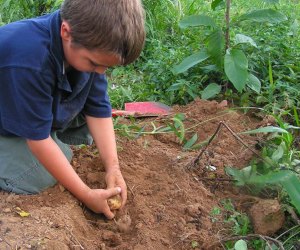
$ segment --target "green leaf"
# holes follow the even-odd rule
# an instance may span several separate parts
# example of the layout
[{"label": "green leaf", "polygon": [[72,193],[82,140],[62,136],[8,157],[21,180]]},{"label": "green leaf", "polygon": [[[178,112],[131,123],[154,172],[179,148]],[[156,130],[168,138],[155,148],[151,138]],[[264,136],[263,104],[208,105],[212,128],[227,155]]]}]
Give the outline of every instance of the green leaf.
[{"label": "green leaf", "polygon": [[183,149],[187,150],[188,149],[189,149],[195,144],[198,139],[198,136],[196,132],[191,139],[187,141],[183,147]]},{"label": "green leaf", "polygon": [[201,95],[201,99],[205,99],[206,100],[210,98],[214,97],[221,92],[221,86],[215,83],[213,83],[209,84],[202,92]]},{"label": "green leaf", "polygon": [[240,92],[244,89],[246,82],[248,78],[248,61],[243,51],[236,49],[228,49],[226,55],[225,54],[224,66],[225,72],[228,78],[233,84],[236,89]]},{"label": "green leaf", "polygon": [[290,174],[289,178],[286,178],[285,181],[281,181],[281,183],[284,188],[288,194],[290,198],[292,203],[296,208],[299,214],[300,212],[300,181],[298,177],[293,173],[290,172],[291,176]]},{"label": "green leaf", "polygon": [[207,50],[208,55],[213,59],[213,61],[218,68],[220,69],[222,68],[224,52],[225,42],[224,35],[221,29],[216,29],[208,36],[206,40]]},{"label": "green leaf", "polygon": [[247,250],[247,248],[248,250],[247,245],[246,241],[245,241],[241,239],[242,240],[239,240],[235,243],[234,248],[234,250]]},{"label": "green leaf", "polygon": [[245,15],[240,16],[239,20],[241,21],[248,20],[256,22],[260,22],[279,23],[287,20],[287,17],[283,14],[275,10],[271,9],[261,9],[259,10],[255,10],[249,13],[243,14]]},{"label": "green leaf", "polygon": [[174,91],[182,89],[186,84],[186,81],[182,81],[178,80],[178,81],[170,86],[166,91]]},{"label": "green leaf", "polygon": [[242,34],[237,34],[235,37],[235,45],[240,44],[244,44],[246,43],[252,45],[252,46],[257,48],[257,44],[255,42],[252,38]]},{"label": "green leaf", "polygon": [[248,183],[251,184],[257,185],[258,184],[281,184],[288,194],[293,204],[296,208],[299,213],[300,213],[300,181],[296,174],[288,170],[283,170],[279,172],[273,172],[266,175],[261,176],[257,176],[248,180]]},{"label": "green leaf", "polygon": [[211,17],[204,15],[192,15],[190,16],[184,17],[179,23],[179,27],[182,28],[192,27],[197,26],[205,26],[214,27],[216,26],[214,21]]},{"label": "green leaf", "polygon": [[214,10],[218,7],[225,4],[224,0],[213,0],[211,4],[211,8]]},{"label": "green leaf", "polygon": [[282,142],[273,153],[271,157],[271,158],[274,162],[278,162],[283,157],[285,149],[285,144],[286,143]]},{"label": "green leaf", "polygon": [[251,177],[255,177],[256,175],[256,171],[251,165],[240,170],[234,168],[228,167],[225,168],[225,170],[227,174],[232,176],[235,180],[236,181],[237,181],[236,185],[241,186],[245,185]]},{"label": "green leaf", "polygon": [[256,174],[256,170],[250,166],[240,170],[234,169],[229,167],[225,168],[227,174],[231,175],[237,181],[237,185],[242,185],[249,184],[257,186],[261,185],[264,186],[269,184],[274,185],[280,184],[286,191],[290,198],[292,203],[300,214],[300,182],[299,178],[296,174],[291,171],[287,170],[282,170],[278,172],[271,172],[265,175],[259,176]]},{"label": "green leaf", "polygon": [[178,74],[182,73],[186,71],[190,68],[199,63],[209,58],[209,56],[206,51],[200,51],[186,58],[179,64],[173,67],[172,70],[173,74]]},{"label": "green leaf", "polygon": [[242,132],[240,133],[243,134],[248,134],[265,133],[289,133],[288,131],[279,127],[269,126],[265,127],[264,127],[248,131]]},{"label": "green leaf", "polygon": [[247,86],[253,90],[257,93],[260,93],[261,89],[261,83],[259,79],[255,76],[253,74],[249,74],[247,84]]},{"label": "green leaf", "polygon": [[176,116],[171,119],[175,122],[174,123],[173,131],[180,141],[181,144],[184,141],[185,131],[184,125],[181,118]]}]

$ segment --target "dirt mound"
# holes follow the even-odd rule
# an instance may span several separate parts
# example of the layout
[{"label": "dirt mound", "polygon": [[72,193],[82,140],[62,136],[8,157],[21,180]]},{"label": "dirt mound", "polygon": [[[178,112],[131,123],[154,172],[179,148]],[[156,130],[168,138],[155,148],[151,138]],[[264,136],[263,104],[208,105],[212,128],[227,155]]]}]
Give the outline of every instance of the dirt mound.
[{"label": "dirt mound", "polygon": [[[199,149],[191,151],[183,151],[177,137],[169,133],[163,134],[141,134],[134,140],[118,135],[117,140],[121,168],[128,187],[128,199],[126,207],[117,213],[115,220],[107,220],[101,215],[97,215],[88,210],[81,204],[67,191],[58,185],[38,195],[24,196],[4,193],[0,193],[0,249],[156,249],[208,249],[212,242],[218,241],[220,228],[216,227],[212,221],[211,214],[212,209],[218,205],[220,190],[230,190],[230,185],[225,182],[219,182],[217,178],[224,178],[224,166],[244,167],[254,154],[239,142],[224,126],[201,157],[195,169],[187,171],[187,167],[199,153]],[[224,103],[211,102],[198,100],[184,107],[174,107],[174,113],[185,113],[184,127],[186,132],[185,137],[189,138],[197,132],[199,142],[206,140],[213,135],[221,120],[236,133],[257,127],[259,122],[243,114],[225,107]],[[104,169],[98,157],[95,146],[75,150],[73,165],[83,180],[92,187],[105,188],[104,177]],[[141,126],[152,123],[166,124],[166,118],[153,119],[139,120]],[[242,136],[242,141],[253,148],[257,140],[253,136]],[[20,216],[20,209],[31,214],[24,217]],[[206,180],[212,176],[214,181]]]}]

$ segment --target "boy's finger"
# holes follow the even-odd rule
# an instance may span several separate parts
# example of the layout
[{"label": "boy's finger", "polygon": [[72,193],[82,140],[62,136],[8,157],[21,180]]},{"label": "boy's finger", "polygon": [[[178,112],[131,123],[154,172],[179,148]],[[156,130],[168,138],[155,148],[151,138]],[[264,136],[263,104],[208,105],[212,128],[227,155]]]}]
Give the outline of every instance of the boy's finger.
[{"label": "boy's finger", "polygon": [[121,193],[121,188],[119,187],[113,187],[115,188],[111,188],[106,190],[107,192],[107,198],[109,198],[116,195]]},{"label": "boy's finger", "polygon": [[115,214],[108,209],[110,208],[104,210],[106,211],[103,211],[103,214],[109,219],[113,219],[115,216]]}]

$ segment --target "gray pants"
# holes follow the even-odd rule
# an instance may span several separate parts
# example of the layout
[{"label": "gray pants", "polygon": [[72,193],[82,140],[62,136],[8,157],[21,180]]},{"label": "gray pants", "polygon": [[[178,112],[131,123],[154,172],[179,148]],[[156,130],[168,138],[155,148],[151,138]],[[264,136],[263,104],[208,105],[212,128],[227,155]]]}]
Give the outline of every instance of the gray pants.
[{"label": "gray pants", "polygon": [[[39,162],[31,152],[26,142],[26,139],[19,137],[8,137],[0,135],[0,189],[10,192],[21,194],[33,194],[38,193],[49,187],[55,185],[57,181],[50,174]],[[52,139],[56,142],[69,161],[71,161],[73,154],[68,144],[73,145],[86,144],[90,145],[93,141],[90,135],[87,127],[84,122],[76,119],[65,131],[55,131],[51,133]]]}]

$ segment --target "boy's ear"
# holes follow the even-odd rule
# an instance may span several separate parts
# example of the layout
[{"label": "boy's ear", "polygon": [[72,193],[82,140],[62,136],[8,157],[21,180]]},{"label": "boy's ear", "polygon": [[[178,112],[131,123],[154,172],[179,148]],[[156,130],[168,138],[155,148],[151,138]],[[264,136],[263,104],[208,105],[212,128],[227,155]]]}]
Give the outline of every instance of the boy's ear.
[{"label": "boy's ear", "polygon": [[62,21],[61,28],[61,32],[60,30],[61,36],[61,38],[66,41],[70,41],[71,39],[70,29],[70,25],[65,21]]}]

